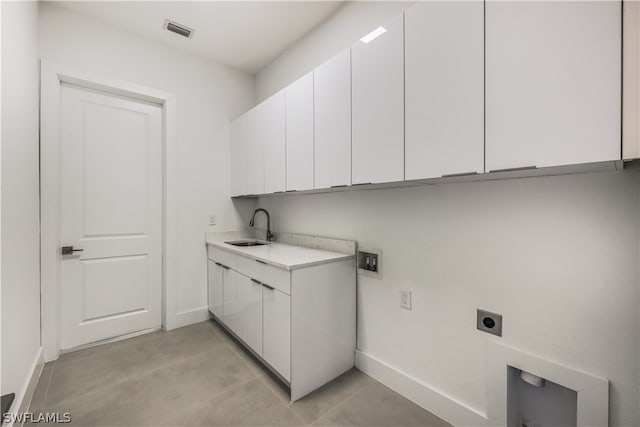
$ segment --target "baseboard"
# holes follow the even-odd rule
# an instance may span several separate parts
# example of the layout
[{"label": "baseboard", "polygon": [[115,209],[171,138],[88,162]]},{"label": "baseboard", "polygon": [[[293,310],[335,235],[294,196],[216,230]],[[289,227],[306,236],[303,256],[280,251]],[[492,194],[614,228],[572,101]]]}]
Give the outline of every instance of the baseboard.
[{"label": "baseboard", "polygon": [[484,426],[488,423],[486,414],[479,410],[471,407],[391,366],[360,350],[356,350],[356,367],[363,372],[420,406],[455,426],[467,426],[472,427]]},{"label": "baseboard", "polygon": [[153,328],[146,329],[139,331],[137,331],[130,333],[85,344],[81,345],[71,348],[59,351],[59,355],[70,353],[95,347],[113,343],[125,340],[158,331],[162,329],[161,327],[155,327]]},{"label": "baseboard", "polygon": [[[16,393],[16,396],[9,410],[9,413],[19,414],[27,411],[32,399],[44,365],[43,347],[39,347],[37,351],[30,370],[31,374],[26,379],[20,391]],[[3,425],[3,427],[8,427],[21,426],[22,422],[15,423],[13,419],[12,421]]]},{"label": "baseboard", "polygon": [[197,323],[202,322],[209,319],[210,315],[207,307],[203,308],[181,312],[176,313],[171,320],[166,322],[165,329],[170,330]]}]

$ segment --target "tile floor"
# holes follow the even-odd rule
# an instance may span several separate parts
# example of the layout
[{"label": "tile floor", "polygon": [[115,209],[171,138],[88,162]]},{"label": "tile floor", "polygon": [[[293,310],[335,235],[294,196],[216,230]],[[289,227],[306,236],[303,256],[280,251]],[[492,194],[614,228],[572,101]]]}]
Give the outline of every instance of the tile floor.
[{"label": "tile floor", "polygon": [[357,370],[352,370],[293,404],[289,402],[287,389],[213,320],[166,332],[157,332],[122,341],[62,355],[57,361],[45,365],[31,404],[30,412],[71,412],[73,426],[175,426],[180,425],[221,426],[449,426],[447,423]]}]

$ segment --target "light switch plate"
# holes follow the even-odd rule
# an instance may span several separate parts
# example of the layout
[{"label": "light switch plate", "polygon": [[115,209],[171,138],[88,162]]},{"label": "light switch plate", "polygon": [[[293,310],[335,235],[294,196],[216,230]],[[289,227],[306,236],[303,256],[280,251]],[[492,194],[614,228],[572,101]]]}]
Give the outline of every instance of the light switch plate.
[{"label": "light switch plate", "polygon": [[[378,279],[381,279],[382,257],[382,251],[378,249],[364,248],[358,248],[357,259],[357,270],[358,274],[364,275]],[[369,258],[369,267],[367,267],[367,258]],[[371,261],[375,258],[375,263],[371,265]]]},{"label": "light switch plate", "polygon": [[216,215],[210,215],[209,218],[209,225],[216,225],[216,219],[217,221]]}]

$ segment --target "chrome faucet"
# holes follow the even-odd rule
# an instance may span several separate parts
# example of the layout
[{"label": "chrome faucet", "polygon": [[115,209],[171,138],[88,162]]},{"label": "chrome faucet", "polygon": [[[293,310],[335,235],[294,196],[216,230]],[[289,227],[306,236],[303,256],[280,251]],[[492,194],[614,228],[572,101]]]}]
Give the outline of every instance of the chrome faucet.
[{"label": "chrome faucet", "polygon": [[267,210],[266,210],[262,208],[259,208],[255,210],[249,223],[250,227],[253,227],[256,214],[261,211],[265,213],[267,218],[267,223],[266,240],[270,242],[273,238],[274,237],[271,231],[270,226],[270,215]]}]

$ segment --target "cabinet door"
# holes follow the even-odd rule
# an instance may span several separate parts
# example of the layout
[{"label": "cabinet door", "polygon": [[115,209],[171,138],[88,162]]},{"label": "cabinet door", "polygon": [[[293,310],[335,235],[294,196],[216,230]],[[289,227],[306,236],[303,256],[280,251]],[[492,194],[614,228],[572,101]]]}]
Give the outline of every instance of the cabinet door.
[{"label": "cabinet door", "polygon": [[409,180],[472,172],[484,173],[484,3],[479,1],[439,2],[420,2],[405,11],[405,119],[406,133],[405,156],[405,179]]},{"label": "cabinet door", "polygon": [[552,166],[620,159],[621,75],[621,3],[616,1],[516,2],[487,1],[486,6],[486,170],[493,170],[532,166]]},{"label": "cabinet door", "polygon": [[211,313],[221,320],[223,319],[223,268],[211,260],[208,260],[208,308]]},{"label": "cabinet door", "polygon": [[351,60],[350,49],[346,49],[314,70],[314,133],[315,137],[314,156],[314,174],[315,178],[314,187],[318,189],[351,184]]},{"label": "cabinet door", "polygon": [[241,324],[242,332],[240,336],[247,345],[255,352],[262,356],[262,286],[259,282],[255,281],[248,277],[241,275],[241,282],[242,319]]},{"label": "cabinet door", "polygon": [[239,196],[247,194],[247,151],[249,134],[247,113],[234,120],[231,125],[231,141],[230,154],[231,158],[230,165],[231,169],[230,174],[230,196]]},{"label": "cabinet door", "polygon": [[314,188],[314,144],[313,73],[309,73],[285,89],[286,105],[286,190],[308,190]]},{"label": "cabinet door", "polygon": [[284,91],[280,91],[266,100],[258,107],[259,115],[259,136],[262,140],[264,145],[264,192],[266,194],[285,191],[285,159],[286,155],[285,144],[285,98]]},{"label": "cabinet door", "polygon": [[352,152],[352,184],[402,181],[404,177],[404,91],[403,16],[399,17],[383,27],[386,32],[367,42],[359,41],[352,46],[352,80],[353,90],[352,111],[353,129]]},{"label": "cabinet door", "polygon": [[263,358],[287,380],[290,380],[290,297],[280,291],[263,286]]},{"label": "cabinet door", "polygon": [[223,268],[223,321],[226,326],[233,331],[236,335],[241,336],[242,330],[241,296],[241,275],[235,271],[228,268]]},{"label": "cabinet door", "polygon": [[245,133],[246,137],[245,141],[246,159],[246,176],[247,183],[246,194],[254,195],[257,194],[264,194],[264,175],[265,169],[264,148],[264,141],[261,135],[261,115],[258,106],[248,112],[244,115],[246,122],[245,124],[246,128]]}]

